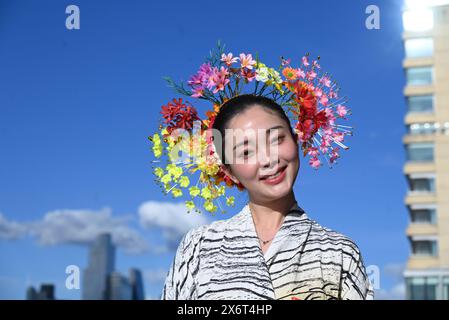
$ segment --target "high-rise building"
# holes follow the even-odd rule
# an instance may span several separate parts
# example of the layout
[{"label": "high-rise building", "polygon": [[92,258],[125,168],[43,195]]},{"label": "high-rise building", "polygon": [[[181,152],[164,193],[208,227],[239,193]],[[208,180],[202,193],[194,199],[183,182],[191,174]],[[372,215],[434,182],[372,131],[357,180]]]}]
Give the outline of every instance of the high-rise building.
[{"label": "high-rise building", "polygon": [[[89,300],[144,300],[144,289],[141,271],[132,267],[129,271],[129,278],[125,277],[115,270],[115,247],[112,242],[110,234],[106,233],[98,236],[90,248],[89,255],[88,265],[84,272],[82,294],[82,299]],[[31,290],[27,293],[31,296],[35,293]]]},{"label": "high-rise building", "polygon": [[144,290],[142,274],[139,269],[131,268],[129,271],[129,281],[131,285],[132,289],[132,300],[144,300]]},{"label": "high-rise building", "polygon": [[90,248],[88,265],[84,272],[82,292],[82,298],[88,300],[101,300],[108,299],[108,294],[107,290],[108,286],[108,277],[114,270],[115,252],[115,248],[112,243],[110,234],[100,234]]},{"label": "high-rise building", "polygon": [[449,0],[405,0],[403,14],[403,37],[405,52],[403,63],[406,80],[404,91],[407,107],[405,122],[407,132],[403,139],[407,158],[404,168],[404,172],[409,188],[405,200],[410,219],[406,233],[410,243],[411,251],[404,274],[406,285],[406,299],[449,299]]},{"label": "high-rise building", "polygon": [[112,300],[132,300],[132,295],[133,289],[128,278],[125,277],[118,272],[112,272],[108,278],[108,295],[107,299]]},{"label": "high-rise building", "polygon": [[53,284],[41,284],[40,289],[38,292],[33,286],[29,286],[27,289],[26,294],[26,299],[29,300],[55,300],[55,289]]}]

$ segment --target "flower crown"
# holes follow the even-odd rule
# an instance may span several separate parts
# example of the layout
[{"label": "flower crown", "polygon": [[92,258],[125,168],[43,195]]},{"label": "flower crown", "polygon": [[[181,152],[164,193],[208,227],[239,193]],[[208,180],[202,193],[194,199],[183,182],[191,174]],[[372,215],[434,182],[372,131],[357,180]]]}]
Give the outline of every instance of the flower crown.
[{"label": "flower crown", "polygon": [[[224,198],[227,206],[234,206],[234,196],[227,196],[225,189],[235,187],[240,191],[245,189],[240,183],[236,184],[223,172],[223,165],[215,150],[211,130],[221,106],[227,101],[244,93],[249,93],[270,98],[281,106],[291,120],[304,156],[309,155],[309,164],[317,170],[325,159],[330,167],[339,157],[340,148],[349,149],[343,143],[344,135],[352,135],[352,127],[335,124],[338,118],[345,119],[350,112],[346,105],[347,98],[339,98],[339,88],[327,73],[323,73],[317,59],[311,61],[308,54],[302,57],[300,67],[295,68],[290,65],[291,59],[281,58],[281,63],[277,70],[266,65],[250,54],[241,53],[237,58],[231,53],[224,53],[224,47],[218,42],[217,50],[210,51],[210,55],[188,82],[178,84],[166,76],[167,83],[178,92],[189,97],[210,101],[214,107],[206,112],[206,119],[200,119],[196,107],[181,98],[175,98],[162,107],[159,132],[149,137],[154,155],[157,159],[152,163],[169,162],[162,166],[153,166],[153,172],[156,177],[155,182],[159,184],[165,194],[171,193],[174,198],[183,197],[185,191],[191,198],[185,201],[186,209],[202,212],[197,208],[201,206],[207,211],[213,213],[219,208],[224,214],[223,205],[220,198]],[[194,186],[190,180],[198,170],[199,176]],[[179,151],[185,156],[179,160]]]}]

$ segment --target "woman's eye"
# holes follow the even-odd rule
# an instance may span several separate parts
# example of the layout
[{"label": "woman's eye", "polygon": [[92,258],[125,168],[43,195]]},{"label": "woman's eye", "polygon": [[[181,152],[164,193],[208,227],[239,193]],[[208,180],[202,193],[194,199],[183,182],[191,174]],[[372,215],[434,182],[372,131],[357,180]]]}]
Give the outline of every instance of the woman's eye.
[{"label": "woman's eye", "polygon": [[248,150],[246,150],[240,155],[243,156],[248,156],[248,155],[252,154],[252,151]]},{"label": "woman's eye", "polygon": [[272,141],[272,143],[280,143],[284,140],[284,136],[278,136],[277,138]]}]

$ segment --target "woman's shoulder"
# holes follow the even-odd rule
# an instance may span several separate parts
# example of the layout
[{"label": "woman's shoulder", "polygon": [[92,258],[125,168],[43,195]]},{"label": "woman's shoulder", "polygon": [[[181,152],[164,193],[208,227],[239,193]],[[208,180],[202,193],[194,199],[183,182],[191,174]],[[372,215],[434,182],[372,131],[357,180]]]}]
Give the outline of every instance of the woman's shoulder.
[{"label": "woman's shoulder", "polygon": [[184,236],[182,242],[186,243],[186,245],[191,244],[200,243],[204,240],[207,239],[212,242],[215,239],[221,239],[224,232],[225,232],[231,228],[233,229],[246,222],[243,220],[242,210],[236,214],[232,216],[222,219],[215,220],[205,224],[191,228]]},{"label": "woman's shoulder", "polygon": [[314,241],[320,244],[321,246],[337,248],[342,251],[347,253],[355,257],[360,255],[360,250],[358,246],[354,240],[350,237],[343,233],[337,231],[333,229],[323,226],[314,220],[310,220],[311,222],[311,228],[310,233],[308,239],[313,242]]}]

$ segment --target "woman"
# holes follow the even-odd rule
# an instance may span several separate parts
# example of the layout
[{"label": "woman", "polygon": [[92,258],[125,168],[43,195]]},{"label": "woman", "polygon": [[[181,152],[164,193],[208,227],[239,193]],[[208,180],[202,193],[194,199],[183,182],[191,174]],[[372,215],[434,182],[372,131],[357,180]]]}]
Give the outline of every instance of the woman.
[{"label": "woman", "polygon": [[[293,189],[300,165],[298,139],[282,107],[267,97],[244,94],[226,101],[221,107],[212,126],[224,137],[221,146],[216,143],[217,150],[225,150],[220,155],[226,174],[234,183],[243,185],[249,196],[249,201],[239,213],[229,219],[221,220],[190,230],[182,239],[168,273],[162,293],[161,299],[291,299],[296,300],[319,299],[373,299],[373,289],[368,279],[359,249],[348,237],[326,228],[311,220],[303,209],[298,206]],[[265,140],[250,138],[235,142],[227,132],[236,133],[241,129],[256,132],[268,132]]]}]

